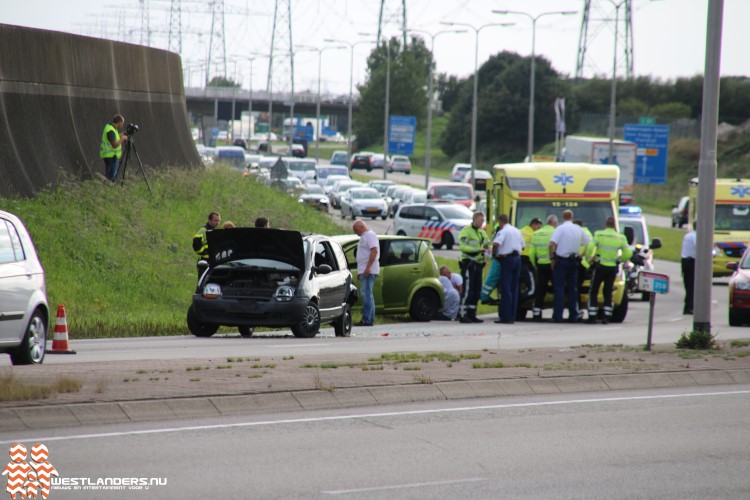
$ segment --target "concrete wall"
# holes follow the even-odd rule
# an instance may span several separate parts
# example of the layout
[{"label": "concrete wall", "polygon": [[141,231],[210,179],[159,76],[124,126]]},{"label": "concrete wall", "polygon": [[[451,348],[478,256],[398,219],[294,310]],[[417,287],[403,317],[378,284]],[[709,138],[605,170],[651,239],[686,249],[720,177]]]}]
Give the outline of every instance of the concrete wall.
[{"label": "concrete wall", "polygon": [[[0,24],[0,195],[32,196],[44,187],[56,185],[67,176],[85,179],[104,172],[103,162],[99,157],[99,146],[103,128],[115,113],[123,114],[127,123],[139,124],[140,130],[135,137],[136,147],[147,171],[167,165],[196,166],[201,164],[190,134],[186,110],[180,58],[177,54],[141,46],[49,31]],[[141,171],[133,157],[127,166],[127,177],[134,180]]]}]

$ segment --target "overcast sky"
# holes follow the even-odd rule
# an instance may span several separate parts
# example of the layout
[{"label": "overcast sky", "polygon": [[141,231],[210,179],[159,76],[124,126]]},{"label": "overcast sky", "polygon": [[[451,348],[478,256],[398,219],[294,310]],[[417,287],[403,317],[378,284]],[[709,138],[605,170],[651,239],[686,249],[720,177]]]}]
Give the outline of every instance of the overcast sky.
[{"label": "overcast sky", "polygon": [[[454,28],[440,24],[446,21],[467,23],[477,27],[490,23],[515,22],[514,26],[484,28],[479,35],[479,65],[494,53],[507,50],[528,56],[531,52],[531,22],[527,17],[493,14],[492,10],[519,10],[534,15],[549,11],[576,10],[578,14],[567,16],[544,16],[536,24],[536,53],[549,59],[556,70],[569,76],[575,73],[584,0],[406,0],[408,27],[433,32]],[[669,79],[703,74],[708,0],[633,0],[633,54],[635,74]],[[29,1],[1,0],[0,22],[24,26],[120,39],[124,36],[134,43],[142,41],[140,0],[115,4],[85,0],[35,0]],[[291,0],[294,44],[318,48],[328,45],[323,39],[334,38],[352,42],[369,38],[359,33],[377,33],[380,2],[376,0]],[[225,16],[226,52],[227,57],[269,52],[275,0],[223,0],[227,10],[236,12]],[[725,0],[721,75],[750,75],[750,58],[746,56],[750,43],[750,0]],[[183,63],[197,65],[185,73],[186,84],[200,86],[205,70],[196,66],[206,61],[211,17],[204,13],[208,0],[183,0]],[[593,0],[589,31],[596,34],[587,49],[585,76],[602,75],[609,77],[612,72],[615,9],[608,0]],[[473,73],[475,32],[471,30],[462,34],[443,34],[434,39],[437,71],[464,77]],[[349,48],[342,50],[328,50],[323,53],[321,85],[324,92],[349,93]],[[151,46],[166,48],[171,0],[147,0],[150,9]],[[317,52],[300,51],[295,58],[295,86],[297,90],[316,90],[318,73]],[[384,34],[399,36],[401,0],[386,0]],[[371,47],[361,43],[355,50],[354,82],[362,82],[366,75],[365,58]],[[253,89],[266,89],[268,59],[260,57],[253,65]],[[249,63],[241,60],[228,65],[228,76],[240,80],[246,89],[249,81]],[[624,68],[621,64],[617,74],[624,75]],[[621,50],[617,58],[624,64]]]}]

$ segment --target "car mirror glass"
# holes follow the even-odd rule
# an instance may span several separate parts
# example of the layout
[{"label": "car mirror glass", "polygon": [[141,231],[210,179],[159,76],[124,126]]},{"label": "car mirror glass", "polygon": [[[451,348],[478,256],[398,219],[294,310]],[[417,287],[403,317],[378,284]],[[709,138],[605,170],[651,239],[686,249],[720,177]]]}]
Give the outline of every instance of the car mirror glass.
[{"label": "car mirror glass", "polygon": [[332,269],[330,265],[326,264],[321,265],[314,268],[314,272],[318,274],[328,274],[332,272]]},{"label": "car mirror glass", "polygon": [[650,246],[651,249],[658,249],[662,247],[662,243],[660,239],[658,238],[654,238]]}]

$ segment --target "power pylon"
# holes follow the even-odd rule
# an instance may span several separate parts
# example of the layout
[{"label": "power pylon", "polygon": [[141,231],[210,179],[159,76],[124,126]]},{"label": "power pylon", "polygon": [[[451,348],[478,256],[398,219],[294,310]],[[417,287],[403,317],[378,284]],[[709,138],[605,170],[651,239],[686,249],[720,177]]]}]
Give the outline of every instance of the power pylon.
[{"label": "power pylon", "polygon": [[[209,36],[208,53],[208,62],[209,68],[213,65],[218,66],[218,73],[226,78],[227,73],[225,33],[224,24],[224,0],[210,0],[209,5],[211,8],[211,32]],[[209,71],[206,72],[206,86],[209,82]]]},{"label": "power pylon", "polygon": [[143,45],[150,46],[150,29],[149,0],[139,0],[140,5],[141,21],[141,35],[140,44]]},{"label": "power pylon", "polygon": [[171,0],[169,16],[169,29],[168,50],[181,54],[182,50],[182,2],[179,0]]},{"label": "power pylon", "polygon": [[624,0],[620,5],[625,8],[623,13],[619,14],[619,7],[613,12],[613,4],[607,0],[584,0],[582,22],[580,31],[576,70],[576,79],[582,79],[587,69],[595,68],[597,66],[591,63],[588,49],[605,28],[610,27],[613,33],[617,32],[617,46],[621,48],[624,57],[617,57],[624,67],[626,78],[630,79],[634,75],[633,50],[632,0]]},{"label": "power pylon", "polygon": [[[292,31],[292,19],[291,0],[275,0],[269,62],[267,89],[271,95],[275,92],[291,92],[292,96],[290,110],[290,117],[294,116],[294,59]],[[273,99],[269,99],[269,131],[270,131],[272,112],[272,103]]]},{"label": "power pylon", "polygon": [[383,30],[384,24],[397,24],[402,33],[403,45],[405,47],[407,43],[407,23],[406,0],[401,0],[401,6],[399,7],[396,5],[394,0],[389,1],[385,0],[381,0],[378,24],[377,37],[377,44],[379,45]]}]

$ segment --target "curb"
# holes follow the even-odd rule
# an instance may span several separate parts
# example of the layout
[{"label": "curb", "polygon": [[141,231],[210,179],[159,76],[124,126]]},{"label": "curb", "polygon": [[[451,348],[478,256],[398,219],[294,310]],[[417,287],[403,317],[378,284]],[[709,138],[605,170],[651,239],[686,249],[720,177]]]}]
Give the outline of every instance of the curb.
[{"label": "curb", "polygon": [[0,432],[44,429],[56,427],[75,427],[108,423],[138,422],[180,418],[199,418],[272,412],[325,410],[415,402],[585,392],[741,384],[750,384],[750,369],[613,375],[599,375],[505,380],[496,379],[336,389],[332,391],[312,390],[245,395],[165,399],[121,402],[69,404],[65,405],[10,408],[0,410]]}]

